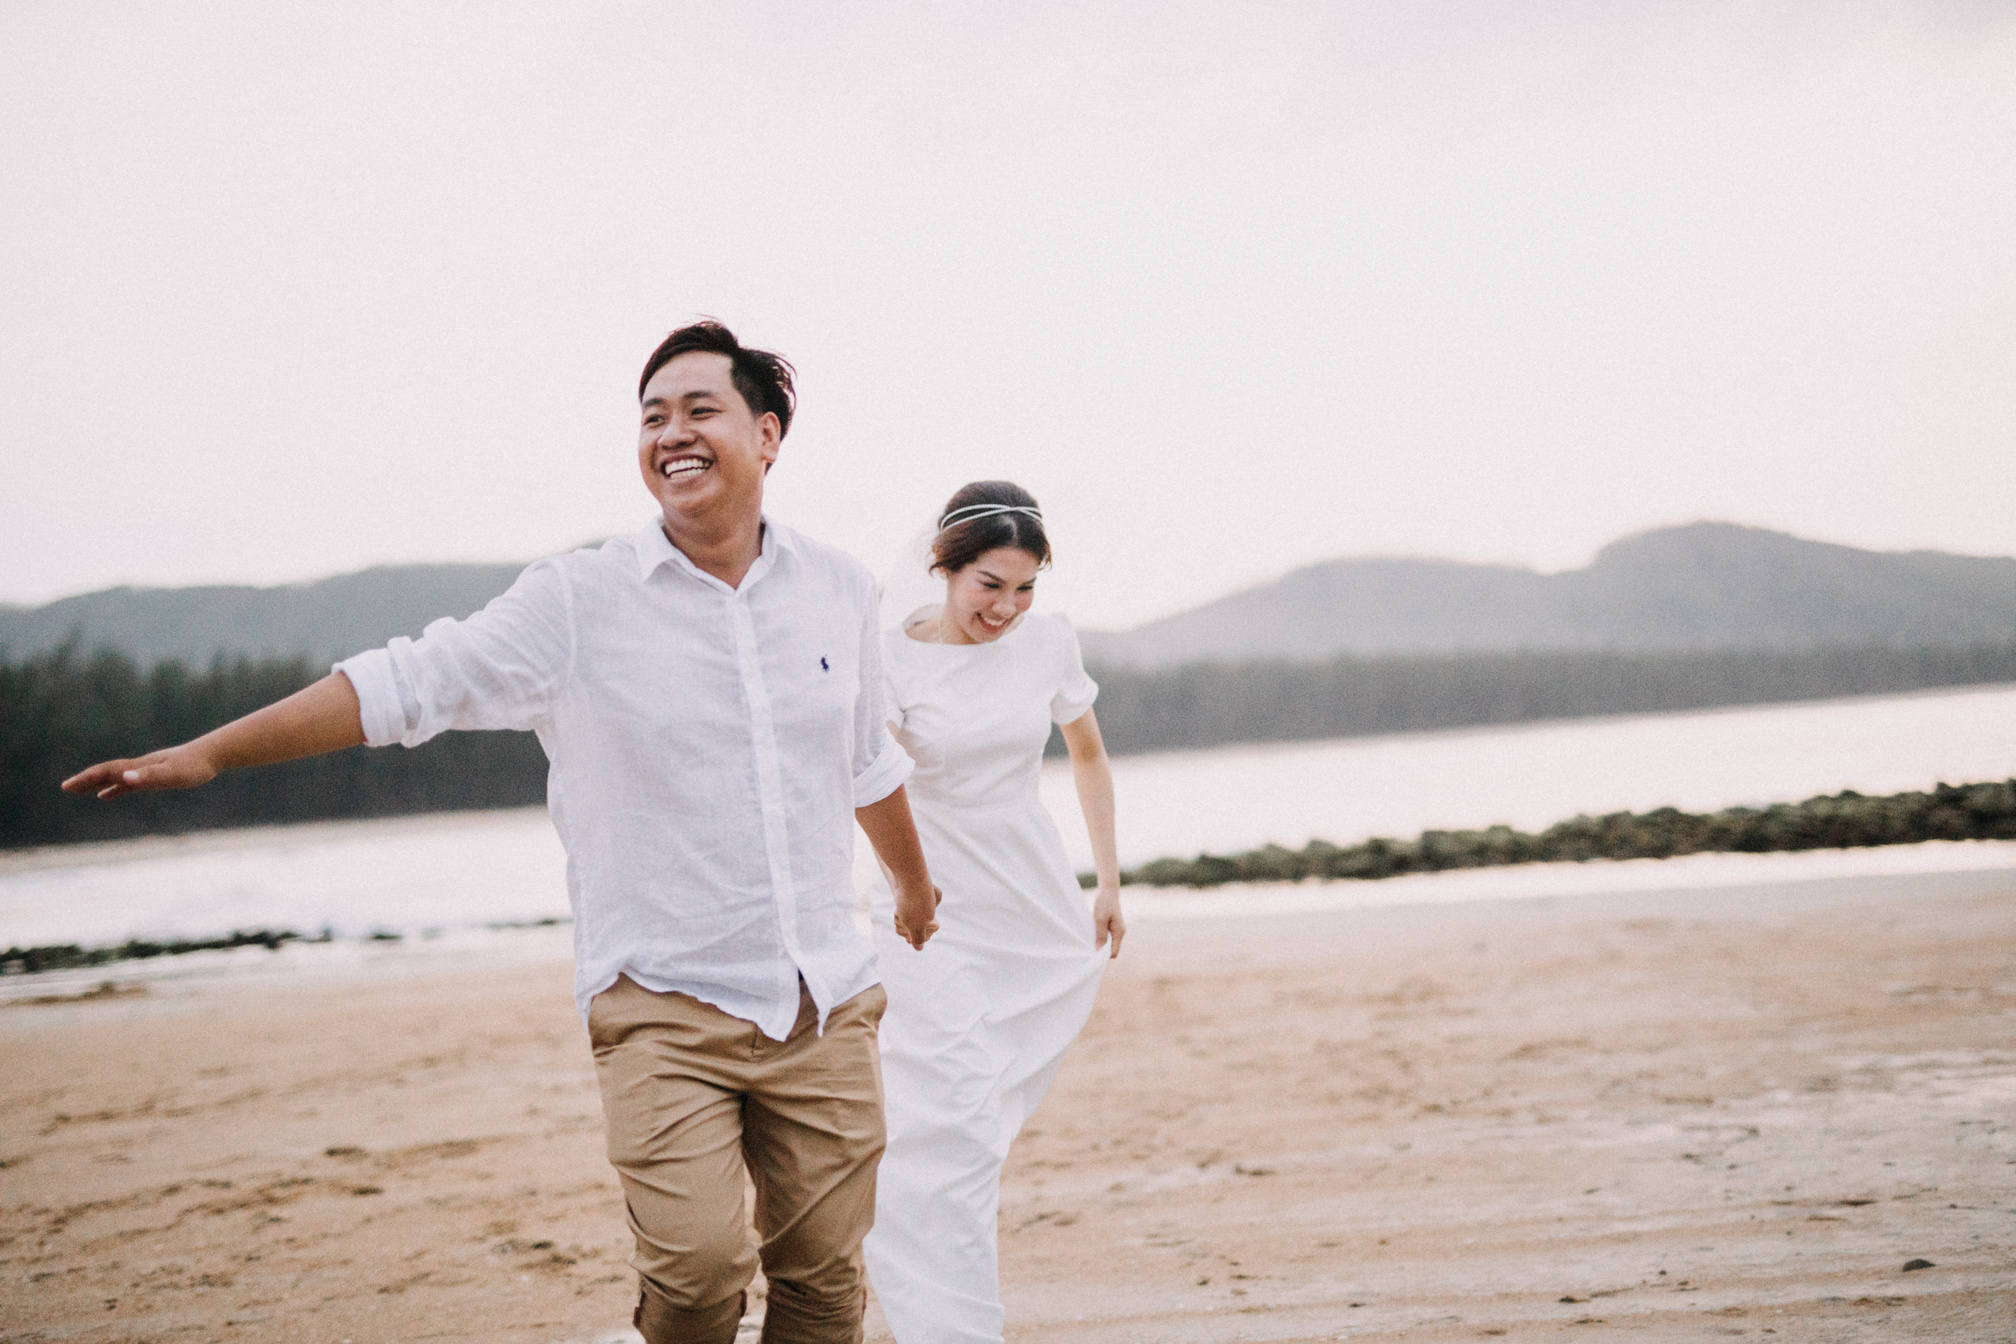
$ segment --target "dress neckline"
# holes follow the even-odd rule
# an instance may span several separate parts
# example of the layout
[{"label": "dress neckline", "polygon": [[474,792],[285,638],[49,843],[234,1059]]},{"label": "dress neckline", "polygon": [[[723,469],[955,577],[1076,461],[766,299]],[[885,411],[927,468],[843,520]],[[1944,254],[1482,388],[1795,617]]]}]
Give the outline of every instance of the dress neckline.
[{"label": "dress neckline", "polygon": [[904,645],[930,649],[959,650],[974,650],[998,647],[1028,627],[1036,614],[1032,611],[1023,614],[1013,626],[993,641],[955,644],[914,639],[909,633],[910,625],[900,625],[893,631]]}]

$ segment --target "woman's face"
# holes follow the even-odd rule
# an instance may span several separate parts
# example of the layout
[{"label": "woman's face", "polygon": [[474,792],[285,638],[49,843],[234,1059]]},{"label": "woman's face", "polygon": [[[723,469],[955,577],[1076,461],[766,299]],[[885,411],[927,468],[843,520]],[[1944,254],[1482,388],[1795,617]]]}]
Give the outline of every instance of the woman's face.
[{"label": "woman's face", "polygon": [[947,578],[947,596],[940,622],[940,635],[944,642],[962,644],[991,642],[1003,635],[1032,603],[1038,564],[1036,558],[1020,548],[1006,547],[986,551],[965,567]]}]

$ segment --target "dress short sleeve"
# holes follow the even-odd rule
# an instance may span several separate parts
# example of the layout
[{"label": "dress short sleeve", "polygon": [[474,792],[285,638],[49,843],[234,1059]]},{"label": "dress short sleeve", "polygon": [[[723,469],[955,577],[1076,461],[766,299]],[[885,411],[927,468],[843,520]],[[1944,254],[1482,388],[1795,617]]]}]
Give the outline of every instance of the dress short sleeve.
[{"label": "dress short sleeve", "polygon": [[1050,715],[1054,724],[1062,725],[1075,721],[1091,708],[1098,694],[1098,685],[1084,670],[1078,638],[1068,618],[1060,614],[1055,617],[1059,681],[1050,701]]},{"label": "dress short sleeve", "polygon": [[899,627],[882,632],[882,663],[883,707],[885,718],[891,729],[900,732],[906,721],[905,705],[908,698],[904,684],[901,642],[907,639]]}]

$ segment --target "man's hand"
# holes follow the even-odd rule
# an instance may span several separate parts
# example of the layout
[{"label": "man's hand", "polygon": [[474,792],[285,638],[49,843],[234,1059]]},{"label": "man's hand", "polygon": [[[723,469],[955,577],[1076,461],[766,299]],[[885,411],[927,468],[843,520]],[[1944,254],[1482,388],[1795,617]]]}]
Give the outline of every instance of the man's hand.
[{"label": "man's hand", "polygon": [[363,744],[365,740],[358,697],[345,674],[333,673],[296,693],[188,742],[140,757],[101,762],[65,780],[61,787],[69,793],[112,799],[135,792],[198,787],[224,770],[277,763]]},{"label": "man's hand", "polygon": [[148,754],[140,758],[108,761],[94,765],[64,781],[61,787],[72,794],[94,794],[101,799],[113,799],[128,793],[194,787],[208,782],[219,772],[200,740]]},{"label": "man's hand", "polygon": [[934,915],[943,893],[933,883],[930,887],[928,900],[919,898],[913,891],[896,891],[896,909],[894,924],[897,933],[916,950],[920,950],[939,927]]},{"label": "man's hand", "polygon": [[938,926],[934,915],[941,895],[930,879],[903,786],[899,786],[882,800],[856,810],[857,818],[889,880],[895,899],[895,929],[913,948],[920,950]]}]

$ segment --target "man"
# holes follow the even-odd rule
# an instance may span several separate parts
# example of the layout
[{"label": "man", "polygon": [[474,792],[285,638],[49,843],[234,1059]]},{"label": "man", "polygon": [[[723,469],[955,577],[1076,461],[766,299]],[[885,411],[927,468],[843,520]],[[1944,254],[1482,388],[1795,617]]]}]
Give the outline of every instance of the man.
[{"label": "man", "polygon": [[858,562],[763,518],[763,485],[795,410],[790,365],[709,321],[675,331],[653,352],[640,381],[639,467],[661,515],[636,535],[534,565],[485,610],[344,661],[322,682],[194,741],[137,759],[101,763],[65,782],[64,789],[101,796],[198,785],[223,771],[364,744],[417,744],[446,729],[533,729],[549,757],[549,809],[568,854],[578,1001],[595,1051],[612,1163],[622,1178],[641,1281],[635,1322],[649,1344],[730,1344],[758,1258],[748,1244],[742,1173],[751,1176],[769,1294],[763,1340],[778,1344],[860,1340],[865,1296],[858,1246],[872,1221],[875,1166],[884,1142],[875,1033],[883,1003],[870,946],[852,926],[851,829],[857,819],[893,880],[899,932],[916,948],[931,935],[936,903],[902,786],[911,766],[885,726],[874,583]]}]

